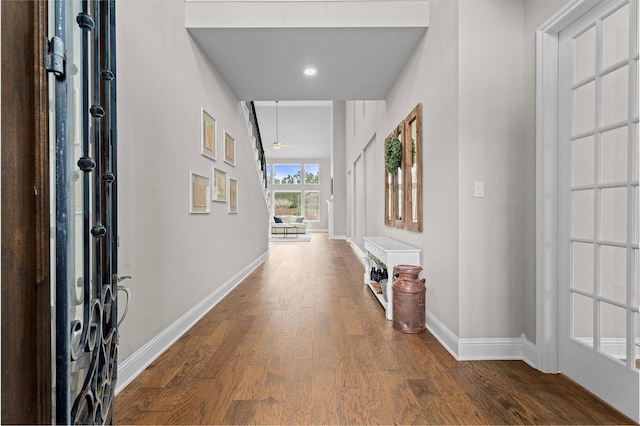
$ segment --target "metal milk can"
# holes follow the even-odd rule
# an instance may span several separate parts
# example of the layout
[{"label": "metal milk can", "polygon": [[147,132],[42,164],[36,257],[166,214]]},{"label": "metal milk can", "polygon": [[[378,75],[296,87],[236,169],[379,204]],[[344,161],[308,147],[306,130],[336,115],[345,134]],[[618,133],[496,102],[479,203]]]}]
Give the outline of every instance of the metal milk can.
[{"label": "metal milk can", "polygon": [[423,269],[419,266],[411,265],[397,265],[394,269],[394,280],[392,285],[393,321],[393,328],[406,333],[419,333],[425,330],[426,326],[425,321],[426,313],[425,306],[426,290],[425,279],[418,279],[420,273]]}]

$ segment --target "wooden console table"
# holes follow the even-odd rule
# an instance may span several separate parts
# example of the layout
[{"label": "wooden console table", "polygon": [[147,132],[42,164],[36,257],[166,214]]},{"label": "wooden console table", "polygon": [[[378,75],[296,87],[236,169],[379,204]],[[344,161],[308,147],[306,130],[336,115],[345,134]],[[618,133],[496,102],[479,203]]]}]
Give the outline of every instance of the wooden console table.
[{"label": "wooden console table", "polygon": [[[392,320],[393,316],[392,307],[392,292],[393,270],[396,265],[406,264],[420,266],[420,250],[417,248],[393,239],[386,237],[364,237],[364,247],[367,258],[365,264],[364,284],[369,287],[385,310],[385,315],[387,320]],[[388,272],[388,284],[386,287],[386,301],[384,295],[378,293],[371,283],[370,276],[371,269],[376,262],[385,265]]]}]

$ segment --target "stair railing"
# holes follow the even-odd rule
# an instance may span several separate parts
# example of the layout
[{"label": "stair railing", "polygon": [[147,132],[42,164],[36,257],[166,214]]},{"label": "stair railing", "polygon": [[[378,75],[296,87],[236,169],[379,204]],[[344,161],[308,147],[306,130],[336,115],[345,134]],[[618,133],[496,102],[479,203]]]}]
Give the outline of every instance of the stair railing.
[{"label": "stair railing", "polygon": [[266,204],[268,208],[270,203],[267,194],[267,187],[268,183],[266,159],[261,137],[259,125],[254,103],[253,101],[248,101],[244,103],[242,110],[245,116],[245,120],[247,127],[249,138],[252,141],[258,174],[264,188],[264,195]]}]

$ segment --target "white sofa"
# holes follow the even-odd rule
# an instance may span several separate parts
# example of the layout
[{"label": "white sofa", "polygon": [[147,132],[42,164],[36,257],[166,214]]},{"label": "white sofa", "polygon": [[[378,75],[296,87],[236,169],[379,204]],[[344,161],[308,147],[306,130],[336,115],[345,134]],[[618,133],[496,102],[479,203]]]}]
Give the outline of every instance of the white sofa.
[{"label": "white sofa", "polygon": [[[276,216],[281,219],[283,223],[276,223],[273,217],[271,219],[270,227],[272,235],[277,234],[285,234],[285,227],[287,228],[286,231],[287,234],[305,234],[307,230],[307,224],[303,216],[288,215]],[[292,228],[291,225],[295,225],[295,228]]]}]

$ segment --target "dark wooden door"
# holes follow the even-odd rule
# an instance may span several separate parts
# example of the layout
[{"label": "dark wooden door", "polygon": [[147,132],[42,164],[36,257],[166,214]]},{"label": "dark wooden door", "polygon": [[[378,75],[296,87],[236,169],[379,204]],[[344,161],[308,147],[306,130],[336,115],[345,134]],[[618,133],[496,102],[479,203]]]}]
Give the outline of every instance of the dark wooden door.
[{"label": "dark wooden door", "polygon": [[49,185],[47,115],[47,79],[43,65],[47,19],[45,1],[2,1],[0,3],[1,27],[1,181],[2,208],[1,213],[2,256],[1,291],[2,313],[1,318],[2,384],[1,388],[2,422],[6,424],[52,423],[52,388],[51,345],[49,226]]},{"label": "dark wooden door", "polygon": [[[2,230],[2,422],[7,424],[68,423],[108,423],[112,421],[114,391],[117,374],[117,223],[115,57],[115,0],[73,0],[24,1],[2,0],[0,4],[2,46],[1,50]],[[49,13],[54,27],[47,29]],[[49,135],[49,116],[52,124]]]}]

